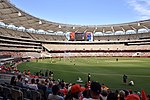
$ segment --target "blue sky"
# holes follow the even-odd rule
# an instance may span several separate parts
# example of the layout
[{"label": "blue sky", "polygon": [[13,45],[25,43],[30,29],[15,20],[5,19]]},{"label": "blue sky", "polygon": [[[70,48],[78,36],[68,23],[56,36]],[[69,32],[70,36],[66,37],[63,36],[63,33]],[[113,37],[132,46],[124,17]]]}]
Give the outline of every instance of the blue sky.
[{"label": "blue sky", "polygon": [[150,0],[9,0],[17,7],[30,14],[39,18],[45,19],[50,21],[63,23],[70,24],[89,25],[98,25],[113,24],[129,22],[146,19],[150,19]]}]

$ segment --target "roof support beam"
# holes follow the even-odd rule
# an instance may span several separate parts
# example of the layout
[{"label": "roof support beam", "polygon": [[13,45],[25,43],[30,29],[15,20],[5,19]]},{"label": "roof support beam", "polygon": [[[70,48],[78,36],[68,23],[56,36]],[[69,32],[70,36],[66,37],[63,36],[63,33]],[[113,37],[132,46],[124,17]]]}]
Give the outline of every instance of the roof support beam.
[{"label": "roof support beam", "polygon": [[105,28],[103,28],[102,31],[102,33],[105,33]]},{"label": "roof support beam", "polygon": [[85,29],[84,32],[85,34],[87,31],[87,29]]},{"label": "roof support beam", "polygon": [[112,26],[111,25],[112,32],[115,33],[114,27]]},{"label": "roof support beam", "polygon": [[20,21],[14,22],[12,23],[17,24],[19,24],[20,23],[20,24],[25,25],[27,25],[29,23],[34,24],[33,21],[34,23],[33,19],[28,19],[26,20],[22,20],[21,23],[20,22]]},{"label": "roof support beam", "polygon": [[129,26],[134,30],[135,30],[137,29],[132,26]]},{"label": "roof support beam", "polygon": [[133,26],[129,25],[136,33],[138,33],[138,29],[134,28]]},{"label": "roof support beam", "polygon": [[81,29],[81,25],[80,28],[79,26],[75,32],[76,33]]},{"label": "roof support beam", "polygon": [[7,15],[5,16],[10,16],[10,17],[15,15],[18,16],[18,12],[13,12],[15,13],[5,14],[1,15],[3,16]]},{"label": "roof support beam", "polygon": [[93,33],[95,33],[97,29],[97,27],[95,27],[95,30],[94,28]]},{"label": "roof support beam", "polygon": [[126,30],[122,27],[124,26],[120,26],[123,32],[126,34]]},{"label": "roof support beam", "polygon": [[143,27],[149,32],[149,28],[144,25],[140,25]]},{"label": "roof support beam", "polygon": [[[17,21],[21,20],[21,22],[23,18],[26,18],[26,16],[19,16],[21,17],[17,17],[11,18],[10,16],[7,20],[5,17],[4,21],[5,19],[6,21],[9,20],[14,21],[15,20],[19,20]],[[27,21],[27,20],[26,19],[26,21]]]},{"label": "roof support beam", "polygon": [[7,7],[9,8],[6,8],[0,9],[1,14],[9,14],[13,12],[10,10],[12,8]]},{"label": "roof support beam", "polygon": [[12,8],[10,7],[4,7],[6,8],[1,8],[2,13],[3,11],[4,10],[10,10]]},{"label": "roof support beam", "polygon": [[76,33],[80,30],[79,29],[74,32]]},{"label": "roof support beam", "polygon": [[105,28],[103,28],[102,31],[103,37],[105,34],[104,35],[105,32]]}]

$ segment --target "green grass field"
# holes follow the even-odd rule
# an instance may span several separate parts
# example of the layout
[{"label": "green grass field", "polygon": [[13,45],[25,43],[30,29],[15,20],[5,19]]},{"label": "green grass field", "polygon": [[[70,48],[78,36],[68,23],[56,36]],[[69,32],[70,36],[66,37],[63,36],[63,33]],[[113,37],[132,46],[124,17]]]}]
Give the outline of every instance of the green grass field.
[{"label": "green grass field", "polygon": [[[32,73],[42,70],[44,73],[47,69],[54,72],[54,78],[57,79],[62,79],[67,82],[70,82],[75,83],[79,76],[80,77],[81,77],[85,83],[87,80],[87,76],[89,72],[91,75],[91,80],[98,81],[102,84],[103,83],[107,86],[112,89],[132,89],[135,91],[141,91],[141,89],[145,89],[146,92],[150,94],[150,59],[148,58],[119,58],[119,60],[117,63],[116,58],[111,57],[113,58],[90,57],[90,58],[59,58],[45,59],[43,60],[41,59],[37,61],[39,62],[35,61],[29,62],[18,65],[18,69],[21,71],[25,70],[24,69],[28,70],[28,68],[31,72]],[[128,81],[131,80],[132,80],[135,82],[135,86],[131,86],[124,84],[123,85],[122,78],[123,74],[126,74],[128,77]]]}]

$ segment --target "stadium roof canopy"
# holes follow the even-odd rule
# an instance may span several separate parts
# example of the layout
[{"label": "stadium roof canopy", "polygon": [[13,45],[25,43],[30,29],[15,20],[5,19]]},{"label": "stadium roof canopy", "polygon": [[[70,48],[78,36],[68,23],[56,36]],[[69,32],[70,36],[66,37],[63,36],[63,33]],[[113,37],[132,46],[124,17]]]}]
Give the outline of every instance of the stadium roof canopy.
[{"label": "stadium roof canopy", "polygon": [[150,28],[150,19],[126,23],[117,24],[101,25],[78,25],[68,24],[58,23],[50,21],[49,21],[35,17],[19,9],[14,5],[9,2],[11,1],[5,0],[0,0],[0,21],[5,23],[8,24],[12,24],[19,27],[20,26],[24,26],[22,27],[28,28],[41,29],[46,31],[48,30],[52,30],[54,32],[60,31],[65,32],[102,32],[104,33],[108,31],[114,32],[119,31],[127,32],[125,31],[129,30],[133,30],[138,31],[136,30],[141,29],[143,28],[149,30]]}]

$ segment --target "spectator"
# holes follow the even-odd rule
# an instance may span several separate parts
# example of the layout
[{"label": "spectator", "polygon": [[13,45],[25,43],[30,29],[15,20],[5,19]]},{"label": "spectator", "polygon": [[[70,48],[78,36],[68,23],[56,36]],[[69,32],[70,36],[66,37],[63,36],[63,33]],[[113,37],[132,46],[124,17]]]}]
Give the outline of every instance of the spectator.
[{"label": "spectator", "polygon": [[109,93],[107,97],[107,100],[118,100],[118,99],[117,95],[119,94],[113,93]]},{"label": "spectator", "polygon": [[29,84],[29,88],[36,90],[38,90],[37,84],[35,84],[35,79],[31,79],[31,84]]},{"label": "spectator", "polygon": [[31,74],[30,70],[28,70],[27,75],[30,75]]},{"label": "spectator", "polygon": [[82,89],[79,84],[75,84],[71,86],[71,89],[67,95],[65,99],[66,100],[80,100],[80,96],[81,96]]},{"label": "spectator", "polygon": [[28,83],[29,79],[27,78],[24,79],[23,87],[28,88],[29,87]]},{"label": "spectator", "polygon": [[17,77],[16,85],[20,87],[24,86],[23,85],[22,81],[22,77],[23,76],[19,75]]},{"label": "spectator", "polygon": [[15,87],[16,83],[16,77],[14,76],[11,78],[10,85],[14,85]]},{"label": "spectator", "polygon": [[101,90],[108,90],[109,88],[103,84],[102,83]]},{"label": "spectator", "polygon": [[82,95],[83,93],[83,100],[92,100],[90,92],[90,90],[86,90],[84,91],[83,91]]},{"label": "spectator", "polygon": [[64,98],[63,97],[58,95],[59,89],[58,85],[54,85],[52,88],[52,94],[49,94],[48,96],[48,100],[64,100]]},{"label": "spectator", "polygon": [[107,96],[108,94],[107,90],[103,89],[105,90],[102,90],[100,95],[102,99],[103,100],[107,100]]},{"label": "spectator", "polygon": [[37,86],[39,83],[39,79],[37,77],[36,82]]},{"label": "spectator", "polygon": [[26,70],[24,70],[23,73],[25,75],[27,75]]},{"label": "spectator", "polygon": [[132,89],[129,89],[129,94],[133,94],[133,93]]},{"label": "spectator", "polygon": [[42,95],[41,93],[42,97],[46,99],[46,94],[45,96],[47,88],[45,84],[45,81],[43,80],[40,81],[42,82],[37,84],[39,91],[41,91]]},{"label": "spectator", "polygon": [[137,95],[135,94],[131,94],[127,96],[126,100],[140,100],[140,97]]},{"label": "spectator", "polygon": [[91,85],[91,95],[92,99],[97,99],[101,100],[100,97],[101,89],[101,85],[97,82],[92,82]]},{"label": "spectator", "polygon": [[119,100],[125,100],[125,93],[122,89],[120,92],[119,90],[118,99]]},{"label": "spectator", "polygon": [[48,70],[46,70],[45,75],[45,77],[48,77]]}]

